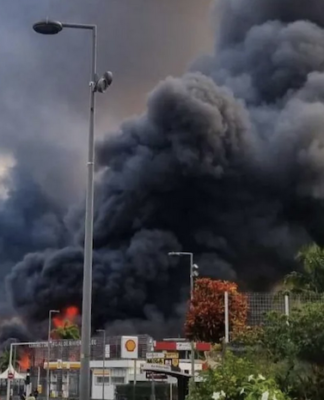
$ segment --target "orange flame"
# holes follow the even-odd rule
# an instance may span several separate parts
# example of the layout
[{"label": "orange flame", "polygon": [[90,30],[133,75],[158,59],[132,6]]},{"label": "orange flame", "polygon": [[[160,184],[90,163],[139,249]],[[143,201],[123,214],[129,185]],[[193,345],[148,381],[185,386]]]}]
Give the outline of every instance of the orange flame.
[{"label": "orange flame", "polygon": [[29,356],[27,353],[23,353],[20,357],[18,361],[19,367],[20,365],[21,370],[25,370],[29,369],[31,364]]},{"label": "orange flame", "polygon": [[53,323],[56,328],[63,327],[67,323],[73,323],[75,319],[79,314],[79,311],[77,307],[71,306],[66,309],[60,314],[55,316],[53,319]]}]

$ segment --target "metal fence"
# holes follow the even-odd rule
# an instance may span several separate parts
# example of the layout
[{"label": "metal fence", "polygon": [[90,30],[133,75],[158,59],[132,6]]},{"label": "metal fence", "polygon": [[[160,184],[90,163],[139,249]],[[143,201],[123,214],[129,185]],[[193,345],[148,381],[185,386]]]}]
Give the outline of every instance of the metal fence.
[{"label": "metal fence", "polygon": [[[247,303],[247,326],[258,326],[266,324],[266,317],[269,312],[274,311],[284,314],[288,316],[292,310],[308,303],[320,302],[324,302],[324,294],[307,293],[297,294],[273,293],[252,293],[243,293],[233,294],[229,293],[224,295],[224,317],[225,325],[224,329],[225,335],[225,339],[229,340],[229,336],[231,331],[230,321],[231,307],[234,307],[235,301],[235,296],[240,296],[241,299]],[[226,296],[228,296],[228,300],[226,300]]]},{"label": "metal fence", "polygon": [[[81,342],[78,340],[52,340],[50,347],[50,361],[64,360],[73,361],[80,361],[80,348]],[[121,336],[107,336],[103,344],[103,337],[91,339],[91,360],[97,360],[102,359],[103,349],[104,345],[109,345],[110,349],[110,359],[121,359]],[[31,347],[29,349],[32,366],[36,366],[43,365],[44,361],[47,361],[48,343],[46,342],[39,342],[38,344]],[[145,359],[147,353],[152,345],[152,338],[147,335],[138,335],[138,350],[139,358]]]}]

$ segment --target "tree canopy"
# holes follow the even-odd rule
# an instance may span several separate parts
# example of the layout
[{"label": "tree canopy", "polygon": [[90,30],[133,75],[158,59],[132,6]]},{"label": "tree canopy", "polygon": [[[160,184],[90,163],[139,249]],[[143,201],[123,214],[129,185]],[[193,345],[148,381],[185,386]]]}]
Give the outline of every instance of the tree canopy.
[{"label": "tree canopy", "polygon": [[245,324],[247,317],[247,299],[245,295],[238,292],[238,288],[236,284],[232,282],[208,279],[203,279],[197,279],[195,285],[193,299],[190,304],[186,318],[185,325],[185,331],[186,337],[192,340],[196,340],[205,341],[213,343],[218,343],[224,336],[225,325],[224,320],[225,307],[224,300],[224,293],[229,292],[229,321],[232,329]]},{"label": "tree canopy", "polygon": [[52,336],[55,338],[65,340],[69,339],[72,340],[76,340],[80,339],[80,331],[78,325],[74,324],[69,321],[65,321],[63,325],[59,327],[58,327],[52,331]]},{"label": "tree canopy", "polygon": [[[10,359],[10,352],[9,348],[4,348],[1,353],[0,356],[0,371],[2,372],[6,370],[8,368]],[[17,351],[15,357],[12,362],[15,369],[19,366],[19,361],[20,359],[19,354]]]},{"label": "tree canopy", "polygon": [[263,399],[288,400],[288,396],[281,390],[278,384],[273,377],[267,377],[268,372],[265,365],[261,369],[259,364],[245,356],[236,356],[228,351],[222,365],[214,369],[210,369],[202,374],[203,376],[202,382],[198,385],[192,386],[188,400],[206,400],[210,399],[217,400],[258,400]]},{"label": "tree canopy", "polygon": [[310,245],[305,247],[298,253],[296,258],[302,264],[302,270],[298,272],[294,271],[286,276],[284,280],[284,288],[293,293],[306,293],[313,294],[324,293],[324,249],[315,244]]},{"label": "tree canopy", "polygon": [[195,297],[188,312],[186,323],[187,337],[199,340],[206,340],[215,343],[224,335],[224,291],[230,292],[230,318],[232,335],[230,345],[233,353],[223,348],[221,354],[225,355],[221,364],[214,362],[204,375],[204,379],[200,385],[195,386],[189,396],[189,400],[257,400],[261,399],[294,400],[322,400],[324,391],[324,321],[322,317],[324,313],[324,250],[315,244],[302,248],[297,257],[302,267],[300,271],[287,275],[284,280],[285,290],[290,296],[290,311],[288,316],[282,311],[267,312],[261,326],[246,326],[247,304],[245,295],[238,293],[236,285],[228,282],[205,280],[198,280],[196,284]]}]

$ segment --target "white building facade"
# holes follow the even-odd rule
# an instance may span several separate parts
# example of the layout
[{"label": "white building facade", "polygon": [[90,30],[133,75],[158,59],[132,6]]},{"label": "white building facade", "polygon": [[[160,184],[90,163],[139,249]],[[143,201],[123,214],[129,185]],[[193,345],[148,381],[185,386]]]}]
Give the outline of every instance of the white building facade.
[{"label": "white building facade", "polygon": [[[175,363],[181,372],[191,373],[190,353],[188,349],[191,345],[183,342],[179,344],[168,341],[162,342],[155,342],[152,338],[137,336],[120,336],[122,337],[107,338],[107,343],[93,341],[92,359],[90,363],[91,373],[91,395],[92,399],[114,400],[117,386],[121,385],[134,384],[142,382],[158,381],[168,383],[176,383],[176,379],[163,375],[153,376],[145,372],[141,369],[150,362],[155,363],[167,364],[167,362]],[[80,361],[75,361],[79,356],[79,346],[75,343],[56,344],[52,351],[49,365],[50,373],[50,392],[52,397],[73,398],[78,396]],[[33,388],[37,387],[41,393],[46,391],[46,378],[47,362],[43,357],[43,363],[38,367],[38,378],[33,380]],[[197,372],[203,370],[203,361],[195,359],[195,368]],[[39,346],[39,354],[46,358],[46,341],[43,346]],[[207,347],[197,347],[198,351],[205,351]],[[74,347],[72,352],[70,346]],[[41,353],[42,348],[45,352]]]}]

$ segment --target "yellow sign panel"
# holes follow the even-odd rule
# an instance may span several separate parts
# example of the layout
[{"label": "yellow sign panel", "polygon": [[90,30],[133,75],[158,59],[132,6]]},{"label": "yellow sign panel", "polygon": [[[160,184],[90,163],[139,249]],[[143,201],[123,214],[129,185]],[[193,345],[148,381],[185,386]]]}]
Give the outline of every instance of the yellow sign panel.
[{"label": "yellow sign panel", "polygon": [[164,359],[162,358],[158,358],[160,359],[149,359],[148,358],[147,363],[154,364],[164,364]]},{"label": "yellow sign panel", "polygon": [[93,375],[100,376],[109,376],[110,374],[109,375],[109,370],[105,369],[103,372],[103,369],[94,369],[93,371]]},{"label": "yellow sign panel", "polygon": [[177,367],[179,366],[179,359],[173,359],[172,362],[172,366]]},{"label": "yellow sign panel", "polygon": [[[80,369],[80,362],[65,362],[59,361],[57,362],[50,362],[49,364],[49,368],[50,370],[65,369]],[[47,369],[47,362],[44,362],[44,369]]]},{"label": "yellow sign panel", "polygon": [[167,365],[177,368],[179,365],[179,359],[165,359],[165,365]]},{"label": "yellow sign panel", "polygon": [[179,353],[177,352],[167,352],[169,353],[165,353],[165,358],[168,359],[179,359]]}]

